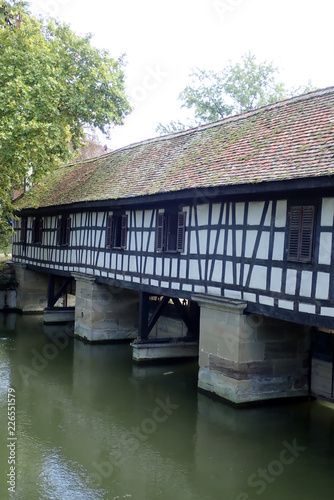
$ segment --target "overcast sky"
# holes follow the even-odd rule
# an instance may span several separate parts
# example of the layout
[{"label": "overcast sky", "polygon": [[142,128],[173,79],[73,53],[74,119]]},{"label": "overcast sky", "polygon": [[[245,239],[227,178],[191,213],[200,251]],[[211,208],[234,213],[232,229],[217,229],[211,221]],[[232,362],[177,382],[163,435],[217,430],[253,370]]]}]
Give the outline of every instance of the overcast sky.
[{"label": "overcast sky", "polygon": [[127,91],[135,110],[126,120],[125,125],[116,128],[108,145],[113,149],[157,135],[155,130],[159,122],[165,122],[182,117],[178,95],[187,83],[187,77],[193,67],[220,70],[231,60],[236,63],[245,52],[252,51],[259,61],[273,62],[280,69],[281,79],[289,86],[299,87],[310,79],[315,86],[321,88],[334,85],[334,67],[333,63],[334,43],[334,2],[329,0],[114,0],[30,0],[34,14],[52,15],[69,24],[77,34],[93,33],[93,45],[107,49],[115,59],[126,52]]}]

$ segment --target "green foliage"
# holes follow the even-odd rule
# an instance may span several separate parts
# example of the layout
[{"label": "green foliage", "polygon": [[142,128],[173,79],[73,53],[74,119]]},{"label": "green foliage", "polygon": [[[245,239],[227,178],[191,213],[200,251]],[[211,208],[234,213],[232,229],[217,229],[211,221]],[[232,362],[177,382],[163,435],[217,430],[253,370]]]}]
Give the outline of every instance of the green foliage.
[{"label": "green foliage", "polygon": [[28,2],[12,0],[7,0],[9,1],[4,1],[0,2],[0,26],[10,25],[18,27],[21,24],[23,12],[27,12]]},{"label": "green foliage", "polygon": [[[123,123],[124,118],[131,110],[124,89],[123,59],[112,59],[107,52],[91,47],[89,35],[80,37],[73,33],[68,26],[53,20],[46,22],[37,20],[24,12],[19,24],[15,22],[18,4],[14,2],[2,3],[2,17],[4,21],[0,30],[0,197],[0,236],[8,234],[9,227],[8,222],[12,218],[11,199],[14,187],[21,190],[28,175],[31,174],[30,182],[36,183],[48,172],[57,165],[66,161],[80,148],[84,141],[84,127],[87,125],[95,127],[108,135],[113,125]],[[14,22],[5,21],[6,15],[15,16],[8,18]]]},{"label": "green foliage", "polygon": [[157,126],[156,131],[157,132],[161,134],[161,135],[180,131],[185,130],[188,128],[191,128],[192,125],[189,121],[188,125],[185,123],[183,123],[179,120],[175,121],[171,121],[169,124],[165,125],[161,123]]},{"label": "green foliage", "polygon": [[[229,63],[221,72],[207,71],[198,68],[191,73],[191,81],[179,95],[179,100],[183,102],[182,107],[194,111],[194,121],[191,126],[212,122],[226,117],[230,115],[240,113],[308,91],[313,90],[311,83],[306,86],[293,90],[288,90],[284,84],[277,81],[278,70],[273,65],[265,62],[257,63],[255,55],[249,52],[242,57],[242,62],[235,64]],[[158,124],[157,133],[171,133],[186,128],[186,125],[172,120],[168,125]]]},{"label": "green foliage", "polygon": [[0,291],[7,290],[15,290],[17,287],[17,282],[15,276],[15,272],[13,268],[9,266],[6,262],[1,262],[0,260]]}]

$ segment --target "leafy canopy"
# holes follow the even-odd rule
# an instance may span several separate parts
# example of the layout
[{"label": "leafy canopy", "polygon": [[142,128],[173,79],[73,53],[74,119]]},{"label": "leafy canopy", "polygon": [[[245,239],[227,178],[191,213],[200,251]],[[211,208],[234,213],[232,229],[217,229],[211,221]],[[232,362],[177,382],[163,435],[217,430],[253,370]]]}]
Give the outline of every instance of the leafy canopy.
[{"label": "leafy canopy", "polygon": [[221,72],[207,71],[198,68],[191,73],[191,83],[180,93],[179,98],[182,102],[182,107],[194,111],[194,122],[183,123],[179,121],[172,121],[167,125],[159,124],[156,132],[169,133],[202,124],[218,120],[233,114],[241,113],[277,101],[313,88],[310,84],[305,87],[294,90],[288,90],[285,85],[277,80],[278,70],[270,63],[257,63],[255,55],[249,52],[243,56],[241,62],[235,64],[229,63]]},{"label": "leafy canopy", "polygon": [[13,1],[0,3],[0,191],[0,240],[8,231],[8,221],[12,213],[11,199],[14,187],[21,190],[27,177],[31,173],[30,182],[36,183],[49,171],[59,164],[69,160],[75,151],[81,147],[85,139],[84,126],[92,126],[109,135],[113,125],[122,124],[125,117],[131,110],[125,91],[123,59],[114,60],[106,51],[92,47],[90,42],[91,36],[78,36],[66,25],[53,20],[45,21],[36,19],[29,15],[24,4]]}]

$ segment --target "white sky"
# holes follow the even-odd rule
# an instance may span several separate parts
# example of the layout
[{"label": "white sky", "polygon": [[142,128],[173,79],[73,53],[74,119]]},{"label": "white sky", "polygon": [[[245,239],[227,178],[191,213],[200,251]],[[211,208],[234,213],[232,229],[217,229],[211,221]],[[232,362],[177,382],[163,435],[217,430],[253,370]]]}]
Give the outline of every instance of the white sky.
[{"label": "white sky", "polygon": [[77,34],[93,33],[93,45],[108,50],[113,58],[126,53],[127,92],[135,109],[127,118],[124,125],[115,129],[111,141],[105,141],[113,149],[157,135],[155,130],[159,122],[165,123],[183,116],[177,96],[187,83],[187,76],[193,67],[220,70],[231,60],[236,63],[246,51],[252,51],[259,61],[273,62],[280,70],[281,78],[287,85],[296,87],[306,83],[310,78],[315,86],[321,88],[334,85],[334,67],[333,63],[334,45],[334,0],[130,0],[30,0],[32,11],[36,14],[51,15],[69,24]]}]

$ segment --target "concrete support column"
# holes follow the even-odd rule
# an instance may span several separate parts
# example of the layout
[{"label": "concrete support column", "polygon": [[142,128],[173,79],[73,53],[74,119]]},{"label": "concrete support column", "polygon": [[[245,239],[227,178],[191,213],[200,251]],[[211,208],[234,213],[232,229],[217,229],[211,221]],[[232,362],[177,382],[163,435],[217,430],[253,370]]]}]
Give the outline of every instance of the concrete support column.
[{"label": "concrete support column", "polygon": [[194,295],[192,299],[199,304],[201,309],[200,323],[199,376],[198,385],[199,389],[225,399],[235,404],[249,403],[270,399],[303,396],[309,395],[309,362],[311,339],[311,328],[279,320],[244,314],[247,303],[216,297]]},{"label": "concrete support column", "polygon": [[77,273],[73,273],[76,283],[75,320],[74,334],[90,342],[109,341],[115,340],[133,339],[137,337],[138,333],[138,310],[139,294],[134,291],[98,283],[95,281],[95,277]]},{"label": "concrete support column", "polygon": [[18,283],[17,294],[17,303],[16,307],[24,313],[42,313],[47,305],[48,289],[48,274],[42,273],[36,271],[28,270],[25,265],[13,264],[15,271],[16,279]]}]

